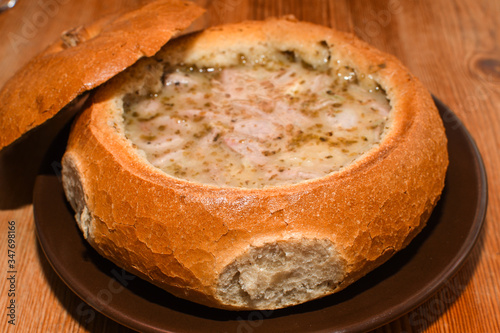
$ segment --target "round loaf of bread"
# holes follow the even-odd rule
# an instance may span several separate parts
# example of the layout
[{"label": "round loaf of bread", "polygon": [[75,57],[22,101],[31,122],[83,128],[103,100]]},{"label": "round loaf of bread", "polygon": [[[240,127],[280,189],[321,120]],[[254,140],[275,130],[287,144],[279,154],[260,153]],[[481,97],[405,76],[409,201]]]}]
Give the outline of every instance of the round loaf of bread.
[{"label": "round loaf of bread", "polygon": [[209,306],[227,309],[276,309],[295,305],[340,291],[383,263],[410,242],[425,225],[443,189],[448,160],[444,128],[431,96],[418,80],[396,59],[373,48],[351,35],[288,18],[219,26],[171,41],[154,57],[143,59],[98,90],[90,107],[80,114],[73,126],[62,164],[64,189],[85,238],[102,255],[118,265],[179,297]]},{"label": "round loaf of bread", "polygon": [[49,120],[88,91],[100,85],[133,64],[141,57],[154,55],[170,39],[189,27],[195,19],[202,15],[204,10],[191,2],[179,0],[158,0],[149,2],[135,10],[104,17],[86,26],[79,26],[62,33],[57,40],[19,69],[0,90],[0,99],[2,103],[0,110],[0,124],[2,124],[2,134],[0,138],[0,150],[12,144],[23,135]]}]

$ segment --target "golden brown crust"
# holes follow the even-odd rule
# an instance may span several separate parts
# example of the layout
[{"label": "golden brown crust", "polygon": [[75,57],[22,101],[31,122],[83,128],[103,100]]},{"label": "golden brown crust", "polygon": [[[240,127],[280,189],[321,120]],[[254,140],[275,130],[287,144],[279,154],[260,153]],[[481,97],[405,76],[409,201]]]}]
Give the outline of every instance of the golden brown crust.
[{"label": "golden brown crust", "polygon": [[119,16],[116,15],[102,19],[87,27],[79,27],[63,33],[60,39],[20,69],[5,85],[0,92],[1,107],[0,116],[3,132],[0,138],[0,150],[16,140],[28,131],[51,118],[79,95],[98,86],[134,63],[141,57],[154,55],[170,38],[189,26],[204,11],[193,3],[176,0],[162,0],[152,2],[138,9]]},{"label": "golden brown crust", "polygon": [[[105,257],[177,295],[206,305],[224,308],[249,308],[222,303],[216,296],[219,276],[227,266],[248,249],[279,241],[307,239],[325,239],[330,241],[346,264],[345,279],[330,292],[341,290],[385,261],[393,254],[407,245],[424,226],[443,189],[448,159],[443,125],[430,95],[418,80],[414,77],[393,57],[376,50],[352,36],[307,23],[274,19],[261,22],[248,22],[209,29],[189,40],[185,45],[238,50],[237,43],[275,44],[304,53],[303,57],[315,58],[315,48],[326,44],[331,52],[361,73],[373,75],[387,93],[393,109],[390,129],[379,146],[372,149],[354,163],[325,177],[292,185],[260,189],[226,188],[192,183],[171,177],[150,165],[132,149],[131,144],[111,126],[109,107],[113,107],[108,99],[113,93],[113,84],[99,93],[94,104],[80,116],[74,125],[63,162],[65,177],[81,184],[84,194],[79,205],[72,202],[74,207],[86,207],[87,211],[77,208],[77,213],[89,226],[88,241]],[[74,192],[74,186],[66,185],[66,192]]]}]

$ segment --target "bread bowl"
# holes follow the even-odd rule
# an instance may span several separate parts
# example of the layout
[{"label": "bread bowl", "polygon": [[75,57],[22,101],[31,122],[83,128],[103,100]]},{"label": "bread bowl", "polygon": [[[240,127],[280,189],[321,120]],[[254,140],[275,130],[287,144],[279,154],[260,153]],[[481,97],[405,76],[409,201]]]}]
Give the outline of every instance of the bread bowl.
[{"label": "bread bowl", "polygon": [[0,150],[14,143],[23,135],[52,118],[60,112],[64,112],[67,105],[82,97],[85,93],[100,85],[133,64],[141,57],[154,55],[170,38],[178,35],[192,24],[195,19],[202,15],[203,9],[190,2],[178,0],[156,0],[138,8],[124,13],[116,13],[102,18],[87,25],[78,26],[63,32],[57,40],[23,66],[5,84],[0,90],[0,99],[2,103],[0,110],[0,123],[3,130],[0,140]]},{"label": "bread bowl", "polygon": [[84,237],[100,254],[133,273],[180,297],[209,306],[231,310],[276,309],[295,305],[340,291],[383,263],[408,244],[424,226],[443,189],[448,160],[444,129],[431,97],[421,83],[395,58],[379,51],[348,34],[287,17],[219,26],[170,41],[154,57],[143,59],[98,89],[91,104],[75,121],[62,162],[64,189]]}]

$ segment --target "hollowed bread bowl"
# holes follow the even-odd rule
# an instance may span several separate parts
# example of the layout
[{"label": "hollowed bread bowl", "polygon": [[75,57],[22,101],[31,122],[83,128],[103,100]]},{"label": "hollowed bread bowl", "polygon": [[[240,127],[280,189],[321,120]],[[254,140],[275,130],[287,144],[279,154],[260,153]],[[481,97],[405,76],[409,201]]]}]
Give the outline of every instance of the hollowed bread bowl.
[{"label": "hollowed bread bowl", "polygon": [[[340,291],[389,259],[392,255],[406,246],[425,225],[443,189],[448,160],[444,128],[430,94],[416,78],[394,57],[383,53],[350,35],[324,27],[287,18],[246,22],[215,27],[170,41],[153,57],[143,59],[98,89],[91,104],[75,121],[62,162],[64,188],[84,237],[99,253],[118,265],[179,297],[209,306],[226,309],[275,309],[295,305]],[[258,61],[265,59],[279,69],[285,58],[304,69],[338,77],[337,84],[353,84],[385,94],[390,109],[375,140],[346,162],[321,175],[273,183],[262,183],[252,187],[218,181],[208,182],[182,178],[182,174],[167,173],[152,163],[149,154],[139,147],[145,143],[132,141],[124,116],[128,108],[127,96],[134,95],[152,99],[166,88],[171,69],[192,67],[201,72],[211,69],[221,71],[248,66],[267,66]],[[331,145],[333,153],[351,144],[341,140]],[[207,114],[217,115],[218,109],[207,106]],[[247,139],[259,136],[247,133]],[[235,130],[230,127],[222,136]],[[325,92],[308,92],[323,96]]]}]

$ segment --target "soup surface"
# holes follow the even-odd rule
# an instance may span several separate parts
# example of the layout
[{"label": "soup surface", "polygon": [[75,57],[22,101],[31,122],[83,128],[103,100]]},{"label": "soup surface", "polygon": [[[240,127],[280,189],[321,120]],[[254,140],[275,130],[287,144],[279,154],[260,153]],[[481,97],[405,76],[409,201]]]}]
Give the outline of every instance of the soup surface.
[{"label": "soup surface", "polygon": [[173,176],[191,181],[222,186],[253,188],[284,185],[324,176],[346,165],[380,142],[391,107],[385,93],[371,78],[361,77],[350,68],[330,69],[316,69],[293,57],[259,63],[249,63],[242,55],[240,65],[218,68],[199,68],[187,65],[166,65],[164,73],[161,77],[161,90],[153,94],[127,93],[123,99],[125,134],[137,148],[145,152],[148,159],[154,166]]}]

